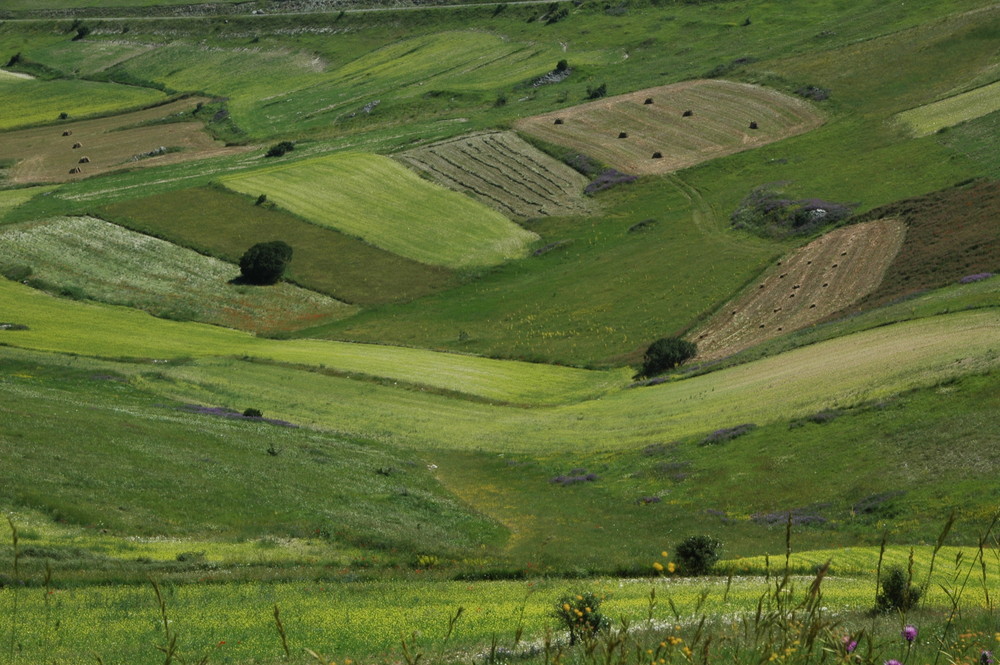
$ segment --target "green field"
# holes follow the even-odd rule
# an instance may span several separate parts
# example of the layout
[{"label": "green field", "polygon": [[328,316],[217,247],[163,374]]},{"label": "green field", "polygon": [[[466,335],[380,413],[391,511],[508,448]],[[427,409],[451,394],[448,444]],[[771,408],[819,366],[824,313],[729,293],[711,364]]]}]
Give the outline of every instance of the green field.
[{"label": "green field", "polygon": [[[984,665],[997,650],[1000,333],[1000,166],[996,103],[1000,8],[984,0],[745,3],[493,3],[424,7],[265,0],[226,7],[146,0],[13,2],[0,9],[0,65],[35,78],[0,73],[0,375],[0,510],[14,528],[0,527],[0,663],[114,663],[587,665],[834,664]],[[859,235],[875,219],[892,220],[895,255],[864,287],[848,285],[801,322],[686,364],[640,385],[633,374],[655,339],[693,334],[733,312],[733,297],[783,274],[795,283],[755,306],[768,315],[824,285],[832,269],[857,279],[856,244],[891,245]],[[761,186],[782,192],[800,232],[776,241],[733,229],[730,215]],[[238,258],[256,242],[281,239],[295,252],[283,283],[266,289],[230,284]],[[578,648],[553,614],[588,590],[601,595],[612,627]],[[918,606],[876,617],[870,613],[890,566],[901,566],[924,591]],[[704,577],[686,577],[678,545],[697,533],[720,539],[723,559]],[[610,166],[638,176],[584,196],[584,187]],[[169,148],[171,160],[123,162],[148,140]],[[817,223],[832,203],[855,211],[840,227]],[[196,158],[180,135],[193,130],[213,147]],[[823,253],[810,243],[843,236],[854,240]],[[295,144],[284,157],[263,156],[280,140]],[[55,140],[71,129],[88,154]],[[545,140],[516,134],[532,118]],[[920,629],[912,645],[900,633],[907,623]],[[64,182],[35,188],[49,171]]]},{"label": "green field", "polygon": [[936,102],[901,113],[897,118],[906,125],[919,137],[936,132],[944,128],[984,116],[1000,109],[1000,81]]},{"label": "green field", "polygon": [[256,287],[231,283],[240,275],[239,267],[97,219],[83,218],[59,218],[28,225],[9,226],[0,231],[0,246],[5,266],[18,265],[31,267],[30,283],[51,290],[74,293],[78,297],[137,308],[161,317],[197,321],[257,332],[270,332],[293,329],[318,320],[340,318],[352,315],[357,309],[316,293],[284,283],[269,287]]},{"label": "green field", "polygon": [[306,221],[281,210],[255,205],[251,199],[214,186],[173,191],[106,205],[102,210],[102,215],[131,228],[234,262],[254,243],[274,239],[275,229],[281,229],[280,238],[293,247],[294,259],[288,270],[289,278],[306,287],[329,294],[348,302],[366,306],[413,299],[455,284],[457,280],[451,272],[441,267],[429,266],[374,247],[356,238]]},{"label": "green field", "polygon": [[160,91],[134,87],[80,80],[63,80],[47,81],[18,79],[8,76],[0,77],[0,94],[5,100],[0,116],[0,131],[29,125],[56,122],[62,112],[72,118],[79,118],[128,110],[162,101],[167,97]]},{"label": "green field", "polygon": [[428,183],[390,159],[376,155],[348,154],[267,168],[245,175],[222,179],[226,187],[248,195],[265,194],[277,205],[312,222],[356,236],[378,247],[419,262],[456,268],[470,268],[492,265],[523,255],[536,236],[491,210],[463,196]]}]

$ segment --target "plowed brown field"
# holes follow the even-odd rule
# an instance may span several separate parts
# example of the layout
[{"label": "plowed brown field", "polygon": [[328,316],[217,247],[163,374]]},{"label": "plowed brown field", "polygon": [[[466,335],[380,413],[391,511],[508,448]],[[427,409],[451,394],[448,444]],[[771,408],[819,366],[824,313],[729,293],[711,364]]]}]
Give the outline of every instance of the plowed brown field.
[{"label": "plowed brown field", "polygon": [[702,327],[688,337],[698,345],[697,361],[718,359],[794,330],[806,327],[856,302],[877,288],[890,264],[902,245],[906,232],[906,224],[894,219],[882,219],[836,229],[788,255],[771,267],[741,294],[718,312]]},{"label": "plowed brown field", "polygon": [[813,129],[823,122],[822,116],[807,102],[774,90],[754,85],[718,80],[694,80],[603,99],[554,112],[523,119],[515,123],[515,129],[549,142],[570,147],[626,172],[639,175],[670,172],[721,156],[760,146]]},{"label": "plowed brown field", "polygon": [[[51,125],[0,134],[0,159],[14,159],[18,163],[7,173],[12,183],[56,183],[75,180],[123,168],[133,168],[176,163],[250,149],[245,147],[227,147],[207,134],[200,122],[174,122],[147,124],[194,108],[199,99],[190,98],[143,110],[109,117]],[[132,160],[136,156],[162,148],[173,150],[158,156]]]}]

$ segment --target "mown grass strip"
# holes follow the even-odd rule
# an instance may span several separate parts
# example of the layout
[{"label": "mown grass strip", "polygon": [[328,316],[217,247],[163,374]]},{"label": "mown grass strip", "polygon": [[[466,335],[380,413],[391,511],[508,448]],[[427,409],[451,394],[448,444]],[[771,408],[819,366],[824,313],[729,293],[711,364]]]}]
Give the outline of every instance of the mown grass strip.
[{"label": "mown grass strip", "polygon": [[405,257],[433,265],[461,268],[491,265],[524,255],[527,246],[538,237],[508,220],[498,213],[462,195],[431,184],[389,158],[366,154],[338,155],[268,168],[248,174],[223,178],[222,183],[230,189],[254,196],[264,193],[279,206],[310,221],[357,236],[375,245]]},{"label": "mown grass strip", "polygon": [[0,79],[0,96],[4,101],[0,113],[0,130],[45,123],[57,123],[61,113],[65,113],[71,118],[99,115],[152,104],[163,100],[167,96],[158,90],[79,80],[65,80],[45,81],[16,79],[6,76]]},{"label": "mown grass strip", "polygon": [[1000,81],[945,99],[900,113],[897,118],[911,129],[916,136],[925,136],[941,129],[984,116],[1000,109]]}]

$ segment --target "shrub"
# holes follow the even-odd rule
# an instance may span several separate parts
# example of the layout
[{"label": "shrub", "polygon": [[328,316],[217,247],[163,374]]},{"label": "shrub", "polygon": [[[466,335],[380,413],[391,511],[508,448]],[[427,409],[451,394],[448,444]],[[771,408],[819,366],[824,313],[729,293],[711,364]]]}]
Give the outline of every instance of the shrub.
[{"label": "shrub", "polygon": [[554,606],[553,617],[559,620],[560,624],[568,630],[570,637],[570,645],[575,644],[578,639],[586,639],[607,628],[610,624],[610,620],[599,611],[603,599],[590,592],[579,594],[572,594],[564,595]]},{"label": "shrub", "polygon": [[746,230],[760,236],[774,238],[781,238],[793,235],[806,235],[821,227],[844,220],[849,217],[855,204],[836,203],[815,198],[799,200],[785,198],[777,191],[783,183],[773,183],[755,187],[741,202],[730,218],[731,226],[736,229]]},{"label": "shrub", "polygon": [[596,87],[587,87],[587,99],[598,99],[607,96],[607,87],[605,83],[603,83]]},{"label": "shrub", "polygon": [[695,356],[697,352],[696,344],[679,338],[662,338],[657,340],[650,345],[645,353],[639,376],[650,377],[673,368],[688,359]]},{"label": "shrub", "polygon": [[258,409],[250,407],[244,410],[243,416],[247,418],[262,418],[262,412]]},{"label": "shrub", "polygon": [[893,566],[888,569],[882,583],[882,591],[877,595],[875,611],[879,613],[900,612],[906,612],[915,606],[922,594],[922,589],[910,583],[910,578],[901,567]]},{"label": "shrub", "polygon": [[722,550],[722,542],[712,537],[705,535],[689,536],[676,547],[675,554],[681,572],[688,575],[701,575],[707,573],[720,558]]},{"label": "shrub", "polygon": [[565,72],[568,68],[568,62],[566,59],[558,60],[555,70],[557,72]]},{"label": "shrub", "polygon": [[290,141],[282,141],[270,147],[268,151],[265,155],[265,158],[278,157],[282,156],[291,151],[294,150],[294,143]]},{"label": "shrub", "polygon": [[292,257],[292,248],[286,243],[281,240],[254,244],[240,259],[239,264],[243,279],[248,283],[263,285],[276,283],[282,276]]}]

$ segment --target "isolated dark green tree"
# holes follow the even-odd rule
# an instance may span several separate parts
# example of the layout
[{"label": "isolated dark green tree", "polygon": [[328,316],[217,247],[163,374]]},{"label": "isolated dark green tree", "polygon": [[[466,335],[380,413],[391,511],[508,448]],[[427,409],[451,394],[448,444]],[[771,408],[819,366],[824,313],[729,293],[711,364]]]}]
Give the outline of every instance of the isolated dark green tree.
[{"label": "isolated dark green tree", "polygon": [[244,280],[249,283],[263,285],[276,283],[282,276],[292,257],[292,248],[286,243],[282,241],[272,241],[256,244],[247,250],[241,258],[239,262],[241,273]]},{"label": "isolated dark green tree", "polygon": [[712,537],[704,535],[686,537],[675,549],[675,553],[680,573],[686,575],[701,575],[709,572],[714,565],[720,558],[722,550],[722,542]]},{"label": "isolated dark green tree", "polygon": [[889,568],[881,582],[882,591],[877,594],[875,611],[879,613],[900,612],[904,613],[916,606],[922,594],[922,590],[911,583],[910,576],[900,567],[894,566]]},{"label": "isolated dark green tree", "polygon": [[697,354],[697,347],[695,343],[684,340],[680,338],[673,337],[658,339],[650,345],[645,353],[642,367],[639,373],[640,376],[651,377],[673,368]]},{"label": "isolated dark green tree", "polygon": [[266,158],[282,156],[291,151],[294,150],[294,143],[290,141],[283,141],[271,146],[265,156]]}]

